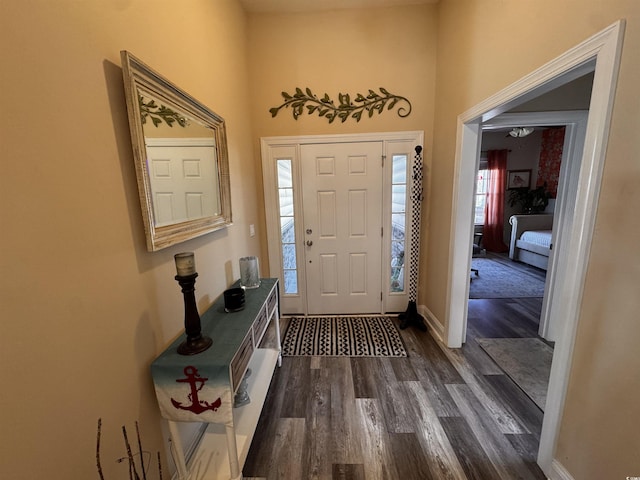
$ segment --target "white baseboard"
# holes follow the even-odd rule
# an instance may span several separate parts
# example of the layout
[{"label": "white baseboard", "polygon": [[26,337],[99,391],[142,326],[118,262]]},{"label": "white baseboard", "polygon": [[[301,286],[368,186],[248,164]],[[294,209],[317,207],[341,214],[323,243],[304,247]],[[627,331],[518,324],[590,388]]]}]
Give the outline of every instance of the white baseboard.
[{"label": "white baseboard", "polygon": [[551,472],[550,480],[575,480],[569,473],[563,465],[556,459],[553,459],[551,466]]},{"label": "white baseboard", "polygon": [[425,320],[433,335],[441,342],[443,342],[444,334],[444,329],[443,325],[439,322],[435,315],[424,305],[418,305],[418,312]]}]

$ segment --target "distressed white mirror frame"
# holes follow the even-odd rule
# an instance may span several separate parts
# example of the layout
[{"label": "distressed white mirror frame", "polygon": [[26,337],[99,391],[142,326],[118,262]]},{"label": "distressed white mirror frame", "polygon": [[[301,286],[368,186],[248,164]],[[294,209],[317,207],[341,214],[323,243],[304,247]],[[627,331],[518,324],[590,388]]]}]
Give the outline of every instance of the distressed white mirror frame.
[{"label": "distressed white mirror frame", "polygon": [[[170,246],[223,228],[231,224],[232,220],[229,170],[225,123],[223,119],[198,101],[157,73],[127,51],[121,51],[121,57],[128,114],[140,200],[148,251],[156,251]],[[150,94],[155,100],[175,108],[177,112],[211,130],[215,149],[215,169],[217,173],[211,181],[217,184],[219,207],[215,214],[170,224],[158,225],[154,216],[153,194],[147,154],[147,143],[144,132],[139,99],[139,89]]]}]

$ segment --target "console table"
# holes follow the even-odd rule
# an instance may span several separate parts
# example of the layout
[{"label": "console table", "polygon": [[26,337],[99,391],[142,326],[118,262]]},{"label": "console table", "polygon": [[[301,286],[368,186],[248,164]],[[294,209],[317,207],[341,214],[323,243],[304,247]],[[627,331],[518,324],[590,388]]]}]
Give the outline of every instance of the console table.
[{"label": "console table", "polygon": [[[226,313],[222,296],[201,316],[202,332],[214,340],[210,349],[195,355],[187,356],[177,354],[177,347],[185,338],[179,338],[152,363],[151,370],[155,389],[162,416],[168,420],[179,479],[187,479],[193,472],[199,479],[208,480],[227,479],[238,480],[242,478],[242,470],[276,364],[281,364],[278,294],[278,279],[262,279],[259,288],[245,290],[245,305],[242,311]],[[187,465],[179,440],[177,425],[173,422],[203,422],[209,424]],[[233,408],[234,395],[248,368],[252,370],[248,382],[248,393],[252,402],[239,408]],[[269,324],[275,319],[276,348],[260,348],[260,343]]]}]

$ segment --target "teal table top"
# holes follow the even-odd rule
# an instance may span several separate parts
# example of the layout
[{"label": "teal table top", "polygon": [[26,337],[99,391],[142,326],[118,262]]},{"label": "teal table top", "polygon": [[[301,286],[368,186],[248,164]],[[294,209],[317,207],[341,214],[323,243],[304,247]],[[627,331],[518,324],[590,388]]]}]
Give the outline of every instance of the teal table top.
[{"label": "teal table top", "polygon": [[227,313],[224,308],[224,299],[222,295],[215,301],[207,311],[200,315],[203,335],[209,336],[214,342],[208,350],[195,355],[186,356],[177,354],[177,348],[187,337],[183,334],[177,339],[153,362],[152,366],[162,366],[183,367],[195,364],[206,364],[210,368],[214,366],[223,366],[228,367],[236,351],[247,334],[275,284],[277,279],[266,278],[261,280],[259,288],[245,290],[245,304],[244,309],[240,311]]},{"label": "teal table top", "polygon": [[179,355],[176,348],[186,339],[184,333],[151,363],[151,372],[162,417],[175,421],[228,422],[232,420],[232,407],[231,362],[247,336],[251,334],[251,329],[262,308],[267,308],[266,301],[277,283],[277,279],[262,279],[259,288],[245,290],[245,309],[235,312],[225,312],[223,294],[218,298],[207,311],[200,315],[202,334],[210,337],[213,342],[209,349],[194,355]]}]

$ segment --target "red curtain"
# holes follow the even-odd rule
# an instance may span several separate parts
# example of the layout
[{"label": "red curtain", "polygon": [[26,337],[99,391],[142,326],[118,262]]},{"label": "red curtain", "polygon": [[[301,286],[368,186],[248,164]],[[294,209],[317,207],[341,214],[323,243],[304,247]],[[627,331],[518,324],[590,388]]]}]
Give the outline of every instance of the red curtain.
[{"label": "red curtain", "polygon": [[504,211],[506,176],[507,160],[508,150],[488,150],[488,158],[489,182],[486,203],[482,242],[483,246],[487,251],[496,252],[504,252],[508,251],[508,247],[504,242],[503,238],[504,224]]},{"label": "red curtain", "polygon": [[542,134],[541,147],[536,186],[541,186],[546,183],[547,190],[550,194],[552,198],[556,199],[558,186],[565,135],[565,126],[558,128],[548,128],[544,130]]}]

